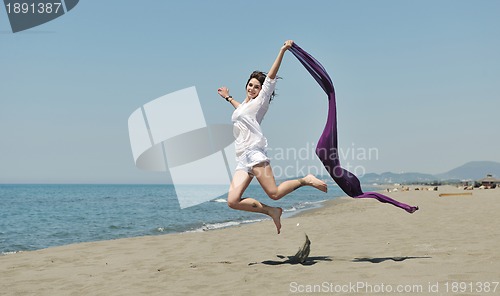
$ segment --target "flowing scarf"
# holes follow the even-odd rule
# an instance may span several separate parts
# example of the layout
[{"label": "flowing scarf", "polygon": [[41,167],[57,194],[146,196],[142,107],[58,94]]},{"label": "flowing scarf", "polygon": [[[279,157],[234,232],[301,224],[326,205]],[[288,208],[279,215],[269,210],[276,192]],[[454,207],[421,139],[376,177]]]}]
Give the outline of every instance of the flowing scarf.
[{"label": "flowing scarf", "polygon": [[410,213],[416,212],[418,207],[408,205],[397,201],[377,192],[363,192],[358,178],[352,173],[341,167],[339,159],[337,133],[337,122],[335,94],[333,84],[328,74],[322,65],[313,57],[294,43],[290,49],[289,49],[308,71],[318,83],[328,96],[329,103],[329,107],[326,125],[316,147],[316,153],[330,175],[344,192],[349,196],[355,198],[373,198],[384,203],[389,203],[405,210]]}]

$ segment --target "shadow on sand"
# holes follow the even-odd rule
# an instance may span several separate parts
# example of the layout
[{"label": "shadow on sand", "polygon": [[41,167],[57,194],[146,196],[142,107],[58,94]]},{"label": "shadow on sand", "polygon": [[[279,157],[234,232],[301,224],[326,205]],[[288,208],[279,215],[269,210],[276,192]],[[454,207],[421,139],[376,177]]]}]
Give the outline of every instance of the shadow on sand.
[{"label": "shadow on sand", "polygon": [[367,258],[369,257],[363,258],[356,258],[351,261],[354,262],[364,262],[379,263],[390,260],[398,262],[401,261],[403,261],[411,259],[428,259],[433,257],[416,257],[406,256],[404,257],[391,257],[371,258]]},{"label": "shadow on sand", "polygon": [[[333,261],[329,256],[324,256],[309,257],[310,252],[310,248],[311,242],[306,233],[305,237],[305,241],[303,245],[294,256],[289,256],[277,255],[278,258],[283,259],[287,259],[279,261],[270,260],[262,261],[261,264],[270,265],[276,265],[289,264],[294,265],[299,264],[307,266],[315,264],[320,261]],[[260,263],[254,262],[248,264],[251,265],[259,264]]]},{"label": "shadow on sand", "polygon": [[[266,260],[259,263],[255,262],[249,263],[248,265],[262,264],[269,265],[279,265],[286,264],[295,265],[299,264],[307,266],[313,265],[321,261],[333,261],[331,257],[327,256],[323,256],[309,257],[310,249],[311,242],[306,233],[305,237],[305,241],[302,247],[300,247],[298,252],[293,256],[289,256],[277,255],[277,257],[284,260],[277,261],[273,260]],[[364,262],[379,263],[390,260],[397,262],[403,261],[411,259],[427,259],[433,257],[416,257],[407,256],[403,257],[389,257],[371,258],[367,257],[363,258],[355,258],[350,262]]]}]

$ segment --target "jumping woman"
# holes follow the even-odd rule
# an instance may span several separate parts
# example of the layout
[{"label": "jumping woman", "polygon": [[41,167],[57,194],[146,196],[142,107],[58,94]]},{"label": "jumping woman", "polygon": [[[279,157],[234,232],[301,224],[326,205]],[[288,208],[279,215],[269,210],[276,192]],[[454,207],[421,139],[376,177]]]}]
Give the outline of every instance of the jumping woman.
[{"label": "jumping woman", "polygon": [[227,87],[218,88],[218,94],[231,104],[235,109],[232,115],[232,120],[234,127],[235,142],[237,165],[230,187],[227,200],[229,208],[240,210],[265,214],[272,218],[276,226],[278,234],[280,234],[282,209],[278,207],[272,207],[264,204],[251,197],[242,198],[245,190],[255,176],[265,192],[272,200],[278,200],[302,186],[310,186],[327,193],[327,184],[310,174],[302,178],[285,181],[277,186],[267,153],[267,140],[262,131],[260,124],[269,107],[269,103],[274,95],[277,74],[285,52],[292,47],[293,41],[288,39],[281,48],[277,57],[267,75],[263,72],[255,71],[251,74],[246,84],[246,97],[241,103],[232,98]]}]

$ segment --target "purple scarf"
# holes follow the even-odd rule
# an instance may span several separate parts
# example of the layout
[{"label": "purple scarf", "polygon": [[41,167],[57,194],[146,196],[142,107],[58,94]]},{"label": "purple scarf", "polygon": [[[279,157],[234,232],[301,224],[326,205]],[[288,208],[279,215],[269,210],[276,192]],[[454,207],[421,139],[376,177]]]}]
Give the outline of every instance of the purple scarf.
[{"label": "purple scarf", "polygon": [[418,208],[397,201],[379,193],[373,192],[363,192],[359,180],[355,175],[341,167],[338,152],[336,109],[336,104],[333,84],[328,74],[322,65],[313,57],[294,43],[290,50],[309,72],[327,94],[329,102],[329,110],[326,125],[316,147],[316,153],[330,175],[344,192],[351,197],[356,198],[374,198],[383,203],[389,203],[401,208],[410,213],[415,212]]}]

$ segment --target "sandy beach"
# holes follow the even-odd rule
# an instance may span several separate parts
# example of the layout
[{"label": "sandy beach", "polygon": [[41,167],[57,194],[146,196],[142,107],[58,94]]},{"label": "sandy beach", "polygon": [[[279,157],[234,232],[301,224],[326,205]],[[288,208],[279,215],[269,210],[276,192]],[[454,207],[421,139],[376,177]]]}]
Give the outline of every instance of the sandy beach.
[{"label": "sandy beach", "polygon": [[[326,203],[324,207],[306,212],[291,218],[283,219],[282,233],[278,236],[271,221],[205,232],[162,235],[77,244],[34,251],[0,256],[0,295],[287,295],[324,294],[365,295],[369,294],[422,295],[500,295],[500,204],[500,189],[472,190],[472,195],[439,197],[440,193],[461,193],[465,191],[449,186],[443,186],[437,191],[414,191],[386,193],[391,197],[421,207],[415,214],[409,214],[398,208],[372,200],[355,200],[348,197]],[[287,261],[305,241],[305,233],[311,239],[311,253],[304,265]]]}]

